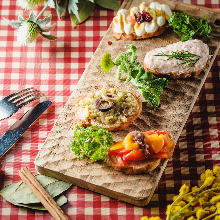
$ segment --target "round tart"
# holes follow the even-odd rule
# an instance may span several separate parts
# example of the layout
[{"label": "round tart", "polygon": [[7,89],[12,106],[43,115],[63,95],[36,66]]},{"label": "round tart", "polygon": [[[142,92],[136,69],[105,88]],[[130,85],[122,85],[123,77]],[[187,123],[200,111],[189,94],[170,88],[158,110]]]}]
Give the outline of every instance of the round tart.
[{"label": "round tart", "polygon": [[105,89],[90,93],[86,95],[81,97],[76,101],[75,110],[75,114],[79,124],[86,126],[92,126],[96,125],[104,128],[110,131],[118,130],[122,130],[128,126],[138,117],[141,112],[142,108],[142,103],[140,99],[134,94],[130,92],[118,90],[114,88]]}]

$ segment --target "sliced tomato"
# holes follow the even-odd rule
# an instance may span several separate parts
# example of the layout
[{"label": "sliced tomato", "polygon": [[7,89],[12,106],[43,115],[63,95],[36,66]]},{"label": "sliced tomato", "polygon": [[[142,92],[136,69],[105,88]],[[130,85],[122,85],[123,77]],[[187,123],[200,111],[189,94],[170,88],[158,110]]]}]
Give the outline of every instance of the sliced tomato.
[{"label": "sliced tomato", "polygon": [[122,156],[127,154],[132,150],[125,149],[127,148],[121,148],[123,149],[113,150],[108,150],[108,154],[111,155],[118,155]]},{"label": "sliced tomato", "polygon": [[116,154],[117,162],[117,166],[120,167],[124,167],[125,165],[125,164],[121,156],[117,155]]},{"label": "sliced tomato", "polygon": [[153,157],[151,158],[165,159],[169,158],[168,157],[166,152],[160,152],[151,156]]},{"label": "sliced tomato", "polygon": [[146,156],[144,155],[142,150],[138,149],[139,150],[133,150],[127,154],[123,156],[123,160],[127,161],[125,160],[137,161],[142,160],[146,158]]}]

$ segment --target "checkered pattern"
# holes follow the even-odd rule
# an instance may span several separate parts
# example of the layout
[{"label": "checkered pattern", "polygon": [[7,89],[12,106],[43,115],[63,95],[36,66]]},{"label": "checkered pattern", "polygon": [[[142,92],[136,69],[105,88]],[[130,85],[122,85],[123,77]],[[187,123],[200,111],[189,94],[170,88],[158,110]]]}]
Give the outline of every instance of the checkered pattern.
[{"label": "checkered pattern", "polygon": [[[58,22],[55,10],[47,10],[47,14],[52,13],[53,17],[52,23],[57,24],[53,34],[59,36],[58,40],[53,43],[39,37],[36,43],[26,47],[18,46],[16,40],[16,31],[7,25],[2,18],[15,19],[17,15],[23,12],[16,4],[16,0],[2,0],[0,4],[0,98],[26,87],[34,86],[48,96],[53,103],[49,110],[41,116],[39,120],[26,132],[13,149],[7,155],[2,162],[4,172],[0,174],[0,188],[9,183],[19,181],[18,171],[23,167],[27,166],[35,173],[34,163],[39,147],[44,141],[58,115],[74,88],[101,39],[110,24],[114,13],[97,7],[92,17],[74,29],[72,28],[68,16]],[[192,185],[199,184],[199,174],[208,168],[212,168],[214,164],[220,164],[219,150],[220,128],[219,84],[220,54],[214,64],[177,144],[173,158],[168,164],[150,204],[145,208],[136,207],[74,186],[66,193],[69,202],[64,208],[65,213],[72,219],[138,219],[144,215],[159,215],[164,218],[166,206],[171,201],[173,196],[183,182]],[[36,212],[13,206],[0,197],[0,219],[52,219],[48,213],[42,212]],[[29,105],[18,112],[9,119],[0,122],[0,135],[22,115],[32,105]],[[184,2],[215,8],[220,8],[219,0],[184,0]]]}]

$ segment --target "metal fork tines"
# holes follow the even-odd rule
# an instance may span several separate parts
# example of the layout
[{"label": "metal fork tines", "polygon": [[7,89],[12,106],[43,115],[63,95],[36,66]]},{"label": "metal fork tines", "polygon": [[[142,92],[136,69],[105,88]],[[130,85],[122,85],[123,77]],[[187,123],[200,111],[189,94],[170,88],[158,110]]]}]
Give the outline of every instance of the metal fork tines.
[{"label": "metal fork tines", "polygon": [[0,120],[2,120],[9,117],[16,112],[25,105],[26,105],[35,100],[41,97],[42,95],[40,92],[32,87],[30,88],[24,89],[20,91],[13,93],[9,95],[0,101]]}]

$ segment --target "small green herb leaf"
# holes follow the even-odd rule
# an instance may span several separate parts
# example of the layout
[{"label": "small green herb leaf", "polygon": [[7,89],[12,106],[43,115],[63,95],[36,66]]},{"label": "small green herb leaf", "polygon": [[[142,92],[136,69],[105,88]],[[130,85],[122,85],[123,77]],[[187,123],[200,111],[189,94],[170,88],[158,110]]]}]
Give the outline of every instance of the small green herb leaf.
[{"label": "small green herb leaf", "polygon": [[155,108],[159,107],[160,103],[160,101],[159,96],[153,94],[153,93],[146,90],[142,90],[142,94],[145,99],[148,100],[148,101],[151,105],[154,109]]},{"label": "small green herb leaf", "polygon": [[183,37],[181,39],[181,41],[186,41],[195,38],[200,38],[204,40],[205,41],[210,38],[211,34],[211,28],[205,15],[203,19],[201,18],[197,18],[184,12],[173,12],[172,16],[169,19],[169,25],[173,30],[174,32],[178,34],[179,37]]},{"label": "small green herb leaf", "polygon": [[74,137],[72,142],[71,143],[71,149],[75,155],[76,155],[79,160],[84,158],[83,157],[85,156],[89,158],[93,161],[96,161],[104,159],[106,157],[109,147],[113,144],[113,140],[112,133],[103,128],[96,126],[91,126],[86,128],[78,126],[77,126],[74,132]]},{"label": "small green herb leaf", "polygon": [[117,0],[95,0],[95,4],[96,3],[102,7],[105,8],[113,10],[115,10],[115,11],[119,9],[120,6]]},{"label": "small green herb leaf", "polygon": [[111,68],[114,67],[115,64],[114,63],[111,58],[111,54],[110,53],[106,53],[102,58],[101,63],[101,67],[103,72],[106,72],[110,71]]},{"label": "small green herb leaf", "polygon": [[182,61],[181,64],[189,67],[193,67],[198,61],[201,57],[198,55],[192,53],[188,51],[172,51],[171,54],[160,53],[153,56],[163,56],[167,57],[167,60],[173,59],[174,58]]}]

